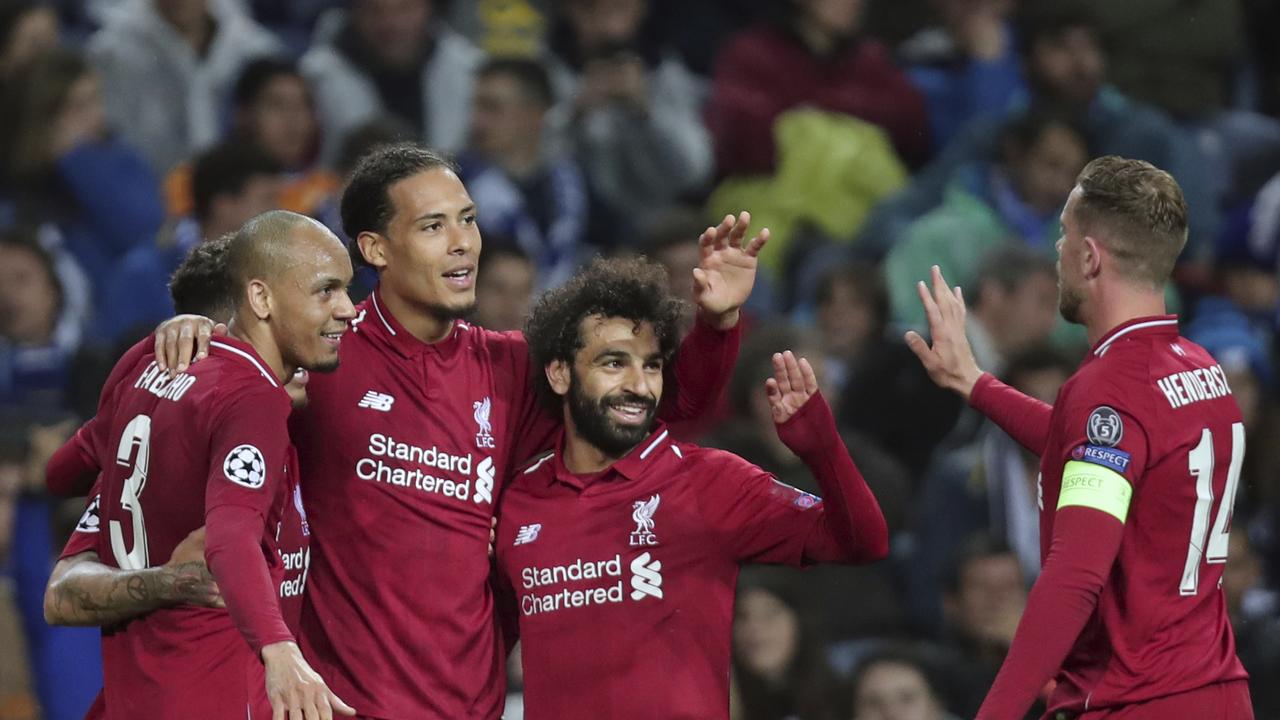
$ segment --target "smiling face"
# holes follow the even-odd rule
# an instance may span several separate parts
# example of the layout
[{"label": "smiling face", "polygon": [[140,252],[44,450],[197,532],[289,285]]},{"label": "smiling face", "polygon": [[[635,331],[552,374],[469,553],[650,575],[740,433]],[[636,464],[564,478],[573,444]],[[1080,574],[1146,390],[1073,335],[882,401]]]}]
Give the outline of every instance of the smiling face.
[{"label": "smiling face", "polygon": [[632,320],[613,317],[590,316],[582,321],[579,329],[584,345],[577,353],[571,366],[563,361],[555,361],[548,366],[548,379],[557,395],[566,396],[570,415],[569,429],[613,460],[622,457],[649,434],[663,389],[663,360],[658,339],[651,324],[642,322],[638,327]]},{"label": "smiling face", "polygon": [[341,242],[324,228],[315,223],[305,221],[290,230],[288,267],[269,283],[273,332],[284,363],[287,367],[326,372],[337,368],[340,339],[356,312],[346,290],[352,276],[350,260]]},{"label": "smiling face", "polygon": [[367,261],[380,271],[380,285],[383,291],[394,295],[404,303],[439,318],[464,317],[474,309],[476,268],[481,246],[474,203],[457,175],[447,168],[438,167],[406,177],[390,186],[387,193],[393,211],[384,233],[362,232],[360,240]]}]

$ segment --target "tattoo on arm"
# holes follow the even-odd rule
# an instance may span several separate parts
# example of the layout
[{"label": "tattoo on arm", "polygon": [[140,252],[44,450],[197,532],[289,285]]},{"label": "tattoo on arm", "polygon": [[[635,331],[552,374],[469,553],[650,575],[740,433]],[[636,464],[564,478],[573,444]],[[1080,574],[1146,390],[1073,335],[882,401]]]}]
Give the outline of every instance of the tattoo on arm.
[{"label": "tattoo on arm", "polygon": [[182,599],[172,592],[176,581],[172,571],[164,566],[139,570],[122,570],[104,565],[94,558],[77,561],[50,585],[51,607],[47,607],[51,621],[57,624],[98,626],[115,624],[147,613],[158,608],[175,604]]}]

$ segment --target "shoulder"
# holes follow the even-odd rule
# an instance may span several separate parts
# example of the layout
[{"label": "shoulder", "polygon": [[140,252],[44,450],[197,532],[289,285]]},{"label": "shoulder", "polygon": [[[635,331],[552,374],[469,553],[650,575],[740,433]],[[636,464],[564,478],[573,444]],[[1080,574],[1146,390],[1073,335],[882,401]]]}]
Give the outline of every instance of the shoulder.
[{"label": "shoulder", "polygon": [[699,482],[709,482],[715,484],[739,484],[749,477],[771,477],[771,474],[740,456],[729,451],[676,441],[669,443],[669,452],[677,456],[677,467],[700,475]]},{"label": "shoulder", "polygon": [[1119,421],[1118,412],[1142,422],[1149,414],[1154,385],[1150,372],[1150,348],[1142,343],[1125,343],[1114,346],[1102,356],[1082,366],[1065,385],[1059,400],[1067,417],[1095,424]]},{"label": "shoulder", "polygon": [[457,332],[462,334],[461,341],[466,343],[472,348],[484,351],[491,359],[506,358],[527,362],[528,352],[528,342],[521,331],[494,331],[466,322],[458,321]]}]

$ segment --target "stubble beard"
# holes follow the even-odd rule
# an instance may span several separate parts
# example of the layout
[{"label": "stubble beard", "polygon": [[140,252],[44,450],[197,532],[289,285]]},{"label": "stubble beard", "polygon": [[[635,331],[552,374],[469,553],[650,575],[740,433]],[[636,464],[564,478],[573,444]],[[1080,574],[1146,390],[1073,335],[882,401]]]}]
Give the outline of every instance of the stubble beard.
[{"label": "stubble beard", "polygon": [[[568,398],[571,417],[578,432],[587,442],[612,458],[621,458],[648,436],[651,430],[657,404],[650,398],[640,398],[630,395],[610,396],[594,399],[586,395],[575,373],[571,378]],[[649,407],[645,422],[635,426],[623,426],[616,423],[608,416],[608,408],[613,401],[635,401],[648,403]]]}]

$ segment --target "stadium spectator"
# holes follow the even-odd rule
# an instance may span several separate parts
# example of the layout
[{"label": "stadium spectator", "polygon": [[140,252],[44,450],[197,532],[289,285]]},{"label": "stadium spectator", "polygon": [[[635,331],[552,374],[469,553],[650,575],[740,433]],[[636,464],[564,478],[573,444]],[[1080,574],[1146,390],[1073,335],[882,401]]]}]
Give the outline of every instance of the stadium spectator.
[{"label": "stadium spectator", "polygon": [[885,129],[902,158],[911,166],[923,161],[929,149],[929,136],[924,99],[903,72],[894,66],[884,45],[861,34],[862,0],[787,0],[783,21],[752,28],[729,40],[716,64],[706,118],[714,138],[717,169],[720,175],[767,174],[775,168],[774,124],[781,112],[805,105],[856,117]]},{"label": "stadium spectator", "polygon": [[196,159],[192,173],[193,215],[172,219],[150,244],[136,248],[122,260],[108,279],[103,301],[106,311],[100,322],[101,331],[114,342],[129,344],[174,312],[168,286],[169,278],[194,246],[200,243],[235,231],[251,218],[278,207],[283,182],[277,162],[254,145],[231,141],[211,148]]},{"label": "stadium spectator", "polygon": [[741,708],[737,720],[784,720],[798,717],[807,720],[836,720],[843,716],[845,689],[827,659],[811,602],[805,602],[799,587],[788,581],[794,576],[754,569],[739,579],[733,626],[733,678]]},{"label": "stadium spectator", "polygon": [[233,0],[126,0],[113,8],[99,31],[89,41],[88,50],[94,66],[102,72],[108,115],[127,140],[146,154],[155,173],[162,177],[175,165],[214,143],[222,135],[224,110],[231,89],[246,64],[253,59],[277,53],[280,49],[277,39],[247,16]]},{"label": "stadium spectator", "polygon": [[518,246],[490,241],[481,256],[478,264],[475,320],[480,326],[492,331],[514,331],[522,328],[534,295],[536,275],[536,267]]},{"label": "stadium spectator", "polygon": [[593,196],[612,214],[602,223],[612,244],[631,244],[638,240],[635,218],[651,217],[687,195],[704,189],[712,174],[711,141],[701,117],[701,92],[698,80],[673,53],[642,35],[650,0],[567,0],[559,4],[551,36],[548,63],[558,103],[549,120],[553,139],[568,147],[584,170]]},{"label": "stadium spectator", "polygon": [[547,150],[543,145],[545,119],[554,101],[549,76],[539,61],[528,59],[491,59],[478,71],[471,116],[469,152],[460,159],[463,180],[480,208],[479,223],[484,234],[512,239],[535,265],[538,288],[554,287],[566,281],[584,259],[590,211],[586,181],[577,163],[560,150]]},{"label": "stadium spectator", "polygon": [[[1031,248],[1048,259],[1059,236],[1059,215],[1077,175],[1090,157],[1082,131],[1069,119],[1046,112],[1035,111],[1011,119],[1004,130],[999,161],[980,161],[958,169],[946,190],[942,204],[908,225],[885,259],[885,272],[894,303],[895,318],[912,328],[922,326],[924,319],[913,282],[926,276],[930,266],[936,264],[959,285],[966,286],[974,280],[982,258],[1011,243]],[[1050,302],[1049,316],[1057,316]],[[1029,259],[1017,263],[1025,267]]]},{"label": "stadium spectator", "polygon": [[934,154],[939,151],[974,118],[988,113],[1001,112],[1017,94],[1026,91],[1013,28],[1012,15],[1016,7],[1014,0],[930,0],[931,6],[940,17],[940,24],[919,31],[897,48],[900,59],[907,67],[908,76],[926,99]]},{"label": "stadium spectator", "polygon": [[58,45],[60,26],[57,14],[53,6],[33,0],[7,0],[0,8],[0,89],[6,83],[18,77],[37,58]]},{"label": "stadium spectator", "polygon": [[482,60],[481,52],[440,18],[437,0],[354,0],[346,10],[334,10],[317,25],[317,35],[310,50],[301,58],[301,69],[314,90],[323,134],[323,159],[334,164],[344,138],[350,131],[380,116],[389,116],[415,130],[415,136],[432,146],[451,153],[462,149],[465,142],[475,72]]},{"label": "stadium spectator", "polygon": [[851,376],[870,350],[884,340],[889,318],[889,296],[879,269],[860,263],[849,263],[831,268],[819,279],[815,294],[814,314],[822,348],[823,365],[832,396],[840,397]]},{"label": "stadium spectator", "polygon": [[1223,572],[1223,589],[1241,661],[1250,675],[1250,691],[1253,697],[1255,716],[1261,718],[1276,717],[1280,710],[1280,688],[1271,680],[1280,675],[1280,595],[1265,583],[1265,569],[1242,522],[1234,522],[1229,537],[1229,559]]},{"label": "stadium spectator", "polygon": [[[155,178],[140,154],[112,135],[103,111],[103,96],[98,76],[78,54],[57,49],[40,57],[14,82],[5,87],[5,112],[0,118],[0,196],[12,204],[15,216],[26,224],[49,226],[51,240],[41,239],[55,256],[70,305],[78,308],[86,302],[85,315],[102,293],[101,280],[109,276],[112,266],[131,249],[152,238],[163,220],[163,210]],[[74,259],[78,269],[64,270],[63,253]]]},{"label": "stadium spectator", "polygon": [[1073,116],[1083,129],[1093,153],[1139,158],[1168,169],[1182,185],[1190,210],[1190,239],[1186,257],[1204,259],[1218,227],[1218,199],[1204,174],[1205,158],[1191,138],[1161,111],[1126,97],[1104,81],[1107,59],[1093,17],[1075,4],[1046,0],[1024,0],[1019,7],[1018,27],[1020,50],[1028,80],[1028,98],[1015,102],[1001,114],[973,121],[897,196],[881,205],[863,228],[862,238],[886,248],[903,236],[906,225],[943,202],[946,190],[961,168],[980,162],[995,163],[1000,159],[1001,132],[1010,118],[1026,113],[1030,107],[1050,107]]},{"label": "stadium spectator", "polygon": [[[248,64],[235,84],[232,95],[232,132],[227,142],[256,145],[276,162],[284,174],[284,182],[278,198],[279,208],[315,217],[336,201],[341,179],[335,173],[317,166],[320,143],[319,126],[309,86],[293,62],[274,58],[261,58]],[[169,217],[180,217],[192,214],[192,163],[184,163],[172,171],[164,182]]]},{"label": "stadium spectator", "polygon": [[860,662],[853,680],[853,720],[957,720],[945,709],[940,693],[936,672],[924,658],[922,653],[909,648],[890,645],[874,653]]},{"label": "stadium spectator", "polygon": [[[1023,577],[1032,580],[1040,573],[1040,551],[1037,482],[1039,459],[994,425],[986,423],[978,428],[974,440],[941,454],[930,469],[914,502],[917,514],[913,517],[911,561],[906,569],[908,597],[915,626],[937,633],[942,623],[941,590],[954,549],[961,546],[967,538],[977,535],[998,538],[1016,553]],[[1045,402],[1052,402],[1074,366],[1067,358],[1045,346],[1035,346],[1013,357],[1004,372],[1005,381],[1020,391]]]}]

